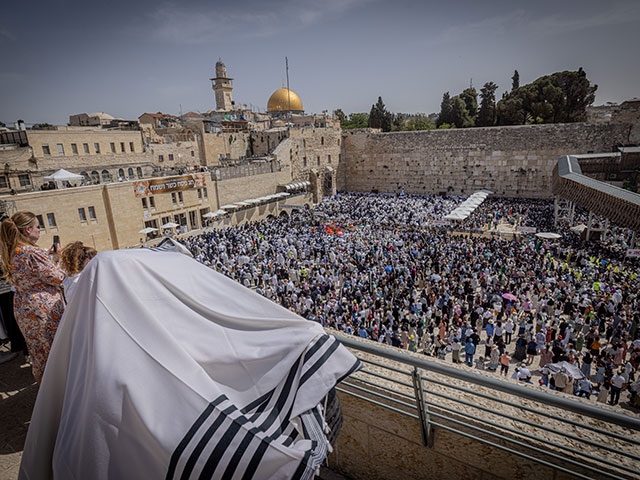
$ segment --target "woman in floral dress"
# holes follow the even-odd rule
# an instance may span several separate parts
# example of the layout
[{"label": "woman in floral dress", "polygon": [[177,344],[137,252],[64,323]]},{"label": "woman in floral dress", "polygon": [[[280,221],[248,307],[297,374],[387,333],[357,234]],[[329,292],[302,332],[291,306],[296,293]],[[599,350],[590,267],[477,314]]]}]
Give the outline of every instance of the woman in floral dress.
[{"label": "woman in floral dress", "polygon": [[52,342],[64,309],[63,301],[59,287],[65,276],[63,272],[49,257],[49,252],[36,246],[40,233],[37,217],[29,212],[19,212],[0,224],[0,250],[3,270],[16,291],[14,299],[15,318],[24,336],[31,359],[33,375],[37,383],[41,381]]}]

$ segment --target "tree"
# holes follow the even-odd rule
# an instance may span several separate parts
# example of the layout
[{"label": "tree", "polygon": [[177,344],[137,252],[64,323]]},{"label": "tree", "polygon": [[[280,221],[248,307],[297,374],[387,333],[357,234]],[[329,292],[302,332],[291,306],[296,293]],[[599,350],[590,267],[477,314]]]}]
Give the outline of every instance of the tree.
[{"label": "tree", "polygon": [[352,113],[341,125],[342,129],[367,128],[369,123],[369,114],[365,113]]},{"label": "tree", "polygon": [[439,128],[444,123],[450,124],[453,123],[452,118],[452,110],[451,101],[450,97],[449,92],[445,92],[442,99],[441,104],[440,112],[436,124]]},{"label": "tree", "polygon": [[495,94],[498,87],[494,82],[486,82],[480,91],[481,101],[476,122],[476,126],[493,126],[496,122],[496,103]]},{"label": "tree", "polygon": [[342,110],[340,108],[333,111],[333,115],[341,122],[342,125],[347,120],[346,116]]},{"label": "tree", "polygon": [[378,97],[377,103],[372,106],[369,116],[369,128],[380,128],[383,132],[387,132],[391,131],[393,119],[393,115],[387,111],[381,97]]},{"label": "tree", "polygon": [[459,95],[461,99],[465,102],[466,109],[469,117],[471,120],[471,125],[468,126],[474,126],[477,113],[478,104],[477,103],[477,91],[473,88],[467,88]]},{"label": "tree", "polygon": [[514,74],[512,77],[512,91],[515,90],[516,90],[519,88],[520,84],[519,72],[516,70],[515,69]]},{"label": "tree", "polygon": [[435,127],[434,123],[428,116],[419,114],[414,116],[407,121],[405,125],[405,130],[412,131],[427,130],[434,129]]},{"label": "tree", "polygon": [[470,116],[465,103],[463,99],[458,96],[456,96],[451,99],[451,123],[455,124],[457,128],[465,128],[473,126],[473,121]]},{"label": "tree", "polygon": [[503,125],[534,123],[555,123],[584,121],[586,117],[586,108],[594,102],[597,86],[590,83],[581,67],[578,71],[564,71],[541,77],[529,84],[517,88],[506,95],[497,105],[497,112],[498,124]]}]

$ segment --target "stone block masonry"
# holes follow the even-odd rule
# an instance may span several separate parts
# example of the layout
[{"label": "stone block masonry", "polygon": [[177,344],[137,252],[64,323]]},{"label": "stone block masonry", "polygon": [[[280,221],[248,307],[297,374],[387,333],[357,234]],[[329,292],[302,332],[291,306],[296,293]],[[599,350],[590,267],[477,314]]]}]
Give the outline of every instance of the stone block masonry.
[{"label": "stone block masonry", "polygon": [[404,187],[406,193],[423,194],[469,194],[474,190],[486,188],[501,196],[541,198],[551,197],[553,168],[559,155],[616,151],[616,146],[628,144],[629,124],[604,124],[574,123],[570,124],[537,125],[383,133],[367,130],[347,131],[343,134],[342,155],[338,175],[338,191],[360,191],[399,192]]}]

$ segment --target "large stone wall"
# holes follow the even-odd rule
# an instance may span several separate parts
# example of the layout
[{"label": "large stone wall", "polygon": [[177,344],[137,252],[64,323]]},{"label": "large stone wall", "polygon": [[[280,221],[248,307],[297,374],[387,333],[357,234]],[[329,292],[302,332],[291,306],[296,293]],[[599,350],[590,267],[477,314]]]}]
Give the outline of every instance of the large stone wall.
[{"label": "large stone wall", "polygon": [[502,196],[547,197],[551,195],[553,168],[559,155],[576,153],[612,152],[616,146],[628,143],[629,124],[599,124],[576,123],[567,124],[520,126],[383,133],[362,130],[347,132],[343,135],[342,156],[338,177],[338,189],[342,191],[366,191],[399,192],[404,187],[406,193],[429,193],[468,194],[475,190],[486,188]]}]

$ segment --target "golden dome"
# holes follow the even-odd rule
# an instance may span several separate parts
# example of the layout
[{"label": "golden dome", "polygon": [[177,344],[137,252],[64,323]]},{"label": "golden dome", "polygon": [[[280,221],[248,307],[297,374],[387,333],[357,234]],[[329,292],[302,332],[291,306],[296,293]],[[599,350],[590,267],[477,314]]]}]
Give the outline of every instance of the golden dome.
[{"label": "golden dome", "polygon": [[267,112],[289,111],[303,111],[303,105],[298,95],[294,92],[284,87],[275,91],[268,100],[267,108]]}]

